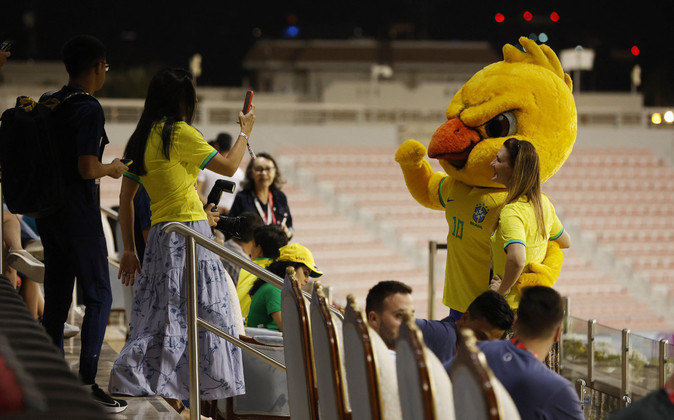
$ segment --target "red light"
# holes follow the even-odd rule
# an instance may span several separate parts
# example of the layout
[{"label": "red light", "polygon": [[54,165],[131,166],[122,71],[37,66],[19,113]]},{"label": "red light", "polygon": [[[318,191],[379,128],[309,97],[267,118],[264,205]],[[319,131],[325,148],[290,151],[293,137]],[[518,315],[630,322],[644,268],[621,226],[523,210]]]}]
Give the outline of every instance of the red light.
[{"label": "red light", "polygon": [[559,14],[556,12],[552,12],[550,15],[550,20],[554,22],[558,22],[559,20]]},{"label": "red light", "polygon": [[640,52],[639,48],[635,45],[636,46],[632,46],[631,51],[632,55],[637,56],[641,53]]},{"label": "red light", "polygon": [[525,11],[523,15],[523,18],[527,21],[531,21],[533,17],[532,13],[528,11]]},{"label": "red light", "polygon": [[497,23],[501,23],[504,22],[505,18],[505,16],[503,14],[499,13],[497,13],[494,18]]}]

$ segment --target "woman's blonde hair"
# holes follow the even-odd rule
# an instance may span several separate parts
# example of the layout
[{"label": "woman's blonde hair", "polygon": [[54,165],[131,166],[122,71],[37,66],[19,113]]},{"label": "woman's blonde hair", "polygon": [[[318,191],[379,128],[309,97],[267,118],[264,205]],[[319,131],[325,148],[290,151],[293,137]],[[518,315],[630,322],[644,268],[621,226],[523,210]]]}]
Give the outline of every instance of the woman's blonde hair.
[{"label": "woman's blonde hair", "polygon": [[493,228],[494,232],[498,225],[501,211],[504,205],[517,201],[521,197],[525,197],[533,205],[538,231],[543,237],[547,237],[545,226],[542,204],[540,173],[540,163],[538,154],[534,146],[529,142],[525,140],[519,140],[515,138],[510,138],[503,143],[509,155],[509,164],[513,169],[507,196],[502,206],[498,209]]}]

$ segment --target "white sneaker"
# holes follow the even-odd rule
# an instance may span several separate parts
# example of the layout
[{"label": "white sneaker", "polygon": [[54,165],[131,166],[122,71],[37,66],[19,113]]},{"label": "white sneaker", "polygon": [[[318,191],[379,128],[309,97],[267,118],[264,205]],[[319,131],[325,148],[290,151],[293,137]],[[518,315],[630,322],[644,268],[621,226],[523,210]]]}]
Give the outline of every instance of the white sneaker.
[{"label": "white sneaker", "polygon": [[64,338],[71,338],[75,336],[80,332],[80,328],[74,325],[72,325],[68,323],[64,323]]},{"label": "white sneaker", "polygon": [[25,250],[21,249],[10,249],[7,258],[7,264],[11,267],[24,274],[34,281],[40,283],[44,283],[44,274],[45,268],[43,263],[38,260]]}]

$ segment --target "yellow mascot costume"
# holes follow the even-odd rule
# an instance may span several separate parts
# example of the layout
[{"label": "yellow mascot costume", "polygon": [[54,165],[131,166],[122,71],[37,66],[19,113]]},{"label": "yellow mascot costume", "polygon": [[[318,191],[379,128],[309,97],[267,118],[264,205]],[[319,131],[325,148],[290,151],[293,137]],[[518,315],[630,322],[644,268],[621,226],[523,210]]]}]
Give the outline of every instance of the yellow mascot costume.
[{"label": "yellow mascot costume", "polygon": [[[541,181],[544,182],[560,168],[571,152],[576,137],[577,117],[570,76],[565,74],[555,53],[547,45],[538,45],[528,38],[519,38],[524,51],[506,43],[503,49],[504,60],[490,65],[475,74],[455,95],[446,111],[448,121],[438,128],[432,137],[428,150],[428,157],[438,159],[446,173],[435,172],[424,158],[427,152],[426,148],[416,140],[407,140],[397,150],[395,159],[400,164],[409,192],[422,206],[444,211],[449,228],[447,239],[447,257],[443,301],[455,314],[464,312],[475,297],[489,289],[490,273],[490,237],[496,211],[507,195],[503,186],[492,181],[493,171],[490,164],[505,140],[512,137],[531,142],[538,151],[541,167]],[[552,286],[560,274],[564,254],[555,242],[551,240],[544,263],[529,265],[516,284],[514,290],[530,285]]]}]

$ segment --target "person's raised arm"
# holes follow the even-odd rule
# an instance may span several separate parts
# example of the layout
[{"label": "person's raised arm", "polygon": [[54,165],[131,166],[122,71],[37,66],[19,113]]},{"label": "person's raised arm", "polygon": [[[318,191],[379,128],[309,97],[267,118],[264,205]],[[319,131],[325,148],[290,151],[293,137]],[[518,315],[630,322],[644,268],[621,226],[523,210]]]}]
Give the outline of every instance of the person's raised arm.
[{"label": "person's raised arm", "polygon": [[136,272],[140,273],[140,263],[135,252],[135,245],[133,227],[134,229],[134,210],[133,199],[139,187],[137,182],[125,176],[122,181],[119,201],[119,221],[121,229],[124,249],[120,261],[120,266],[117,279],[121,279],[123,284],[128,286],[134,284]]},{"label": "person's raised arm", "polygon": [[240,164],[247,147],[248,140],[251,134],[255,119],[254,110],[256,106],[252,105],[250,113],[244,115],[240,110],[239,115],[240,133],[235,143],[228,153],[225,157],[218,153],[207,163],[206,168],[219,174],[227,176],[233,176]]}]

